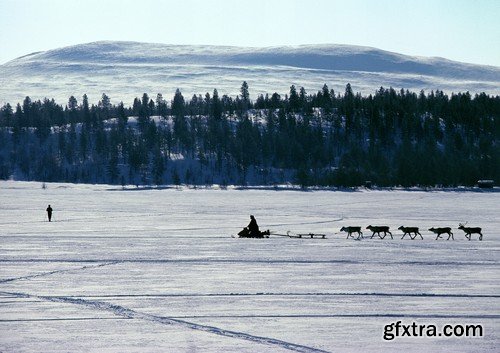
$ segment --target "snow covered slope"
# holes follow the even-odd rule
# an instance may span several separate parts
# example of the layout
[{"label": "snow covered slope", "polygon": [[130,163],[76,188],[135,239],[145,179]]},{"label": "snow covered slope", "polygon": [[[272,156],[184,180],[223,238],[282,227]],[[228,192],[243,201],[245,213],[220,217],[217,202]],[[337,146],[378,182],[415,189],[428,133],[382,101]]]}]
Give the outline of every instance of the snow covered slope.
[{"label": "snow covered slope", "polygon": [[442,90],[449,93],[458,91],[485,92],[491,94],[500,94],[500,67],[461,63],[439,58],[412,57],[368,47],[341,45],[308,45],[289,47],[250,48],[215,46],[188,46],[127,42],[102,41],[29,54],[0,66],[0,103],[17,103],[29,95],[32,99],[53,98],[62,103],[72,95],[79,98],[86,92],[92,102],[97,102],[103,92],[110,96],[113,102],[123,101],[128,104],[144,92],[152,96],[161,93],[167,98],[171,97],[178,87],[188,99],[194,94],[205,94],[217,87],[219,94],[237,95],[243,81],[247,81],[253,98],[262,93],[288,93],[290,85],[302,86],[310,93],[321,89],[325,83],[337,91],[343,92],[346,84],[351,83],[355,92],[372,93],[381,86],[407,89],[415,91]]}]

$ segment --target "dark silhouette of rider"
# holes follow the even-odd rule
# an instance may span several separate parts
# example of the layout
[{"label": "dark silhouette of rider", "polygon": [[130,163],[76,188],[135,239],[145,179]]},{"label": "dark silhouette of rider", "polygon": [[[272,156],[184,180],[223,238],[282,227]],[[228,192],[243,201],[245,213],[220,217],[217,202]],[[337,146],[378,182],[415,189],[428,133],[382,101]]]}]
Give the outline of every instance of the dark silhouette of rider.
[{"label": "dark silhouette of rider", "polygon": [[52,214],[53,210],[50,205],[51,204],[49,204],[46,210],[47,212],[49,222],[51,222]]},{"label": "dark silhouette of rider", "polygon": [[261,235],[259,228],[259,227],[254,216],[250,214],[250,218],[251,220],[248,226],[247,227],[251,235],[252,236],[256,237],[260,237]]}]

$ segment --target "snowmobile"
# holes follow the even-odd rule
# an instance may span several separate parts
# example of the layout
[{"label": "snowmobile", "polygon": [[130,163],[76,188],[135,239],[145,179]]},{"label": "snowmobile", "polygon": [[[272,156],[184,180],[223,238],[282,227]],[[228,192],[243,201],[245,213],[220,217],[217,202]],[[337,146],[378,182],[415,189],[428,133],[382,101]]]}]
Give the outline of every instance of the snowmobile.
[{"label": "snowmobile", "polygon": [[270,232],[269,230],[264,231],[260,231],[257,233],[253,233],[246,227],[238,233],[238,237],[243,238],[269,238]]}]

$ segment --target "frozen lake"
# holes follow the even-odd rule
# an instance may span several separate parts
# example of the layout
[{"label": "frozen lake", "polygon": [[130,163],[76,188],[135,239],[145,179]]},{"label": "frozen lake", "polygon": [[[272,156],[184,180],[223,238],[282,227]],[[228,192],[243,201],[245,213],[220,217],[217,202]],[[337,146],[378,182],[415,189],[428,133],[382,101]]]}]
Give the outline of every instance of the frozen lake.
[{"label": "frozen lake", "polygon": [[[0,352],[361,352],[498,352],[500,348],[500,225],[498,192],[424,191],[369,191],[345,192],[331,191],[215,190],[201,189],[125,190],[111,186],[52,184],[2,181],[0,185]],[[399,321],[404,325],[435,325],[440,333],[446,325],[474,325],[483,329],[482,337],[397,337],[384,341],[385,326]],[[229,237],[248,224],[250,213],[255,216],[261,228],[283,234],[287,231],[325,233],[328,239],[297,239],[275,236],[265,239],[237,239]],[[476,234],[469,242],[457,228],[460,221],[483,228],[484,240],[479,242]],[[365,229],[369,224],[390,226],[395,238],[370,239],[371,233]],[[362,226],[365,238],[360,241],[349,239],[338,230],[343,226]],[[420,227],[424,239],[401,239],[400,225]],[[429,227],[451,227],[456,240],[436,239]],[[54,210],[53,222],[47,223],[45,209],[49,203]]]}]

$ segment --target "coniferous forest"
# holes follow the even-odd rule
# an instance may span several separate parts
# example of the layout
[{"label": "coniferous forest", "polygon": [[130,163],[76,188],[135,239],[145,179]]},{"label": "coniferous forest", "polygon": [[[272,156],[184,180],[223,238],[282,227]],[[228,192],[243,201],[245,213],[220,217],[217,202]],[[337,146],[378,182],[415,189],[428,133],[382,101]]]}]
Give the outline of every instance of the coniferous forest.
[{"label": "coniferous forest", "polygon": [[52,182],[97,183],[148,185],[183,184],[200,185],[272,185],[290,183],[306,186],[334,186],[345,187],[362,185],[367,181],[379,186],[473,186],[481,179],[500,180],[500,158],[498,146],[500,127],[500,97],[483,93],[472,96],[469,92],[448,95],[439,90],[426,93],[381,88],[373,94],[366,96],[354,92],[348,83],[344,92],[335,92],[324,85],[321,91],[310,94],[292,85],[288,94],[259,95],[255,101],[251,101],[248,84],[243,81],[238,97],[219,96],[217,90],[203,95],[184,96],[178,89],[170,101],[158,93],[154,98],[144,94],[129,105],[122,103],[114,105],[105,93],[98,102],[90,103],[85,94],[80,100],[72,96],[63,106],[52,99],[32,101],[28,96],[18,105],[4,104],[0,110],[0,179],[31,180]]}]

